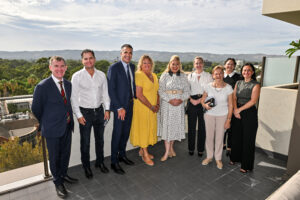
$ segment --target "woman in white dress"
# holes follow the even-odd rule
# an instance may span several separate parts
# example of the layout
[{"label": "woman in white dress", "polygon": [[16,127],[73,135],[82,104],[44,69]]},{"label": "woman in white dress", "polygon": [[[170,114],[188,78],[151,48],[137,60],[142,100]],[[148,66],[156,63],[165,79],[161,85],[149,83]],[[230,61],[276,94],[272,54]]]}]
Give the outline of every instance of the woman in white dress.
[{"label": "woman in white dress", "polygon": [[176,140],[180,141],[185,138],[185,122],[184,101],[188,99],[190,95],[190,87],[186,76],[182,70],[180,59],[178,56],[174,55],[171,58],[164,73],[161,76],[159,82],[159,88],[160,104],[160,111],[158,115],[158,135],[164,140],[165,146],[165,153],[161,160],[162,161],[166,161],[168,157],[172,157],[176,156],[174,149],[174,141]]}]

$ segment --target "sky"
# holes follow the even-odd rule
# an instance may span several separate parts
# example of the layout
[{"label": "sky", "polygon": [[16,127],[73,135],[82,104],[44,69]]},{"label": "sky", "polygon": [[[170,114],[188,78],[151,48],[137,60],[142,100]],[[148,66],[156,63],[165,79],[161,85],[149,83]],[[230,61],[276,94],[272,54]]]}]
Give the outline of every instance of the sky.
[{"label": "sky", "polygon": [[181,52],[193,52],[227,54],[262,53],[269,54],[284,55],[286,49],[290,48],[289,43],[300,38],[300,27],[262,15],[262,0],[0,0],[0,51],[25,51],[74,49],[81,50],[87,48],[95,50],[119,50],[121,45],[129,42],[135,50],[147,50]]}]

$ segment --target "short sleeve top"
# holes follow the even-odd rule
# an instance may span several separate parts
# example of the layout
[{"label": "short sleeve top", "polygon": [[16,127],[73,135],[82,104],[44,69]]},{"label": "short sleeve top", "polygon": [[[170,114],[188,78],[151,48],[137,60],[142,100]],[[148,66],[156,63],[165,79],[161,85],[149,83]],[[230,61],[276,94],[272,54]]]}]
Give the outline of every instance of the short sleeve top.
[{"label": "short sleeve top", "polygon": [[228,96],[233,93],[233,91],[232,87],[228,84],[226,84],[226,86],[222,88],[217,88],[213,87],[212,83],[208,83],[204,88],[205,93],[206,92],[208,96],[207,99],[208,99],[213,97],[215,100],[216,106],[211,109],[207,111],[207,114],[215,116],[223,116],[228,114]]},{"label": "short sleeve top", "polygon": [[246,82],[243,80],[238,80],[236,84],[237,88],[236,91],[237,103],[243,105],[247,103],[247,102],[251,100],[252,91],[255,85],[260,84],[256,81],[254,80],[248,81],[250,82]]}]

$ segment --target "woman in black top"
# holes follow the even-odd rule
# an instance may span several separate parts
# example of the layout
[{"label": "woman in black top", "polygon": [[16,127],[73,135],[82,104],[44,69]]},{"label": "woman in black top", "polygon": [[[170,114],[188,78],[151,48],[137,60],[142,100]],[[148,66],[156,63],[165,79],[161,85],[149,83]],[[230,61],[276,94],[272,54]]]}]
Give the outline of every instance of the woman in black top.
[{"label": "woman in black top", "polygon": [[253,169],[254,164],[255,144],[256,136],[258,125],[257,110],[255,105],[258,100],[260,92],[260,84],[256,81],[255,68],[251,63],[247,63],[242,67],[241,72],[244,80],[237,81],[234,91],[233,96],[233,100],[234,116],[232,124],[232,148],[230,158],[230,164],[234,165],[234,162],[241,162],[241,167],[240,172],[245,173]]},{"label": "woman in black top", "polygon": [[[228,84],[231,85],[232,89],[234,89],[236,82],[243,79],[242,76],[234,71],[235,70],[236,62],[234,58],[227,58],[225,62],[224,63],[225,72],[224,73],[224,77],[223,81]],[[230,127],[229,129],[227,129],[224,135],[224,149],[226,148],[226,156],[229,156],[231,151],[231,132],[232,132]],[[225,147],[227,146],[227,148]]]}]

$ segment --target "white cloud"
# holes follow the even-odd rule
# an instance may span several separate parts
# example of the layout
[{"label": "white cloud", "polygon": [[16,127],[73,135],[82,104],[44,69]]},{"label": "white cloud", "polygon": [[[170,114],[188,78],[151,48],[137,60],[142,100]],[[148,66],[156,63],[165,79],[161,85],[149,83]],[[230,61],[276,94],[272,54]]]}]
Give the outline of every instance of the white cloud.
[{"label": "white cloud", "polygon": [[[22,0],[17,1],[1,0],[0,5],[0,21],[1,29],[6,29],[5,34],[14,29],[24,34],[13,34],[18,42],[11,46],[1,46],[1,50],[24,50],[58,48],[50,44],[44,47],[40,45],[45,43],[38,40],[47,38],[48,41],[64,40],[66,46],[62,49],[83,48],[88,44],[95,49],[105,49],[109,50],[119,48],[121,43],[130,41],[139,49],[181,51],[193,51],[219,53],[252,53],[259,52],[280,54],[285,47],[284,43],[297,38],[299,31],[296,27],[261,15],[262,0],[142,0],[66,0],[62,1],[56,0]],[[33,43],[30,47],[23,45],[22,36],[35,34],[34,39],[27,38]]]}]

